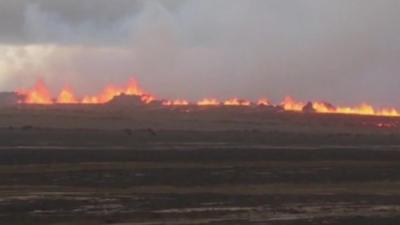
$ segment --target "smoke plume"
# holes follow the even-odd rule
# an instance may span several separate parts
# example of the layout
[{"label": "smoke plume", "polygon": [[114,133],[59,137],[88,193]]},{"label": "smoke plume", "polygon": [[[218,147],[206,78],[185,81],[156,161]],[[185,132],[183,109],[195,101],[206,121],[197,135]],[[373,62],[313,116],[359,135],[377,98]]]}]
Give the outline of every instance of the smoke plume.
[{"label": "smoke plume", "polygon": [[306,0],[291,1],[273,0],[144,0],[140,1],[120,0],[68,0],[63,1],[43,0],[19,0],[13,1],[1,0],[0,8],[0,90],[9,90],[32,85],[37,78],[44,78],[53,90],[58,90],[65,84],[74,86],[79,94],[90,94],[109,83],[122,83],[134,76],[143,87],[156,95],[171,98],[199,99],[205,97],[216,97],[220,98],[239,97],[254,99],[265,96],[277,101],[288,94],[304,100],[326,100],[341,104],[354,104],[366,101],[376,104],[400,106],[398,99],[400,95],[400,65],[397,61],[400,57],[400,2],[396,0],[352,0],[322,1]]}]

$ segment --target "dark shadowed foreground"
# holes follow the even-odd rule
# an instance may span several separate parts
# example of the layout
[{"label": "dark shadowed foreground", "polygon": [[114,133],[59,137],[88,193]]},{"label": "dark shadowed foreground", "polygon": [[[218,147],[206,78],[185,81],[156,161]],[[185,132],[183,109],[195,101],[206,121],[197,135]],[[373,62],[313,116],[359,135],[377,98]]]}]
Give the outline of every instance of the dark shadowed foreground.
[{"label": "dark shadowed foreground", "polygon": [[194,224],[261,224],[284,225],[396,225],[400,224],[400,144],[399,119],[388,118],[301,114],[271,112],[267,109],[242,109],[238,108],[210,109],[115,109],[96,107],[48,107],[24,107],[0,110],[0,224],[42,225],[53,224],[67,225]]}]

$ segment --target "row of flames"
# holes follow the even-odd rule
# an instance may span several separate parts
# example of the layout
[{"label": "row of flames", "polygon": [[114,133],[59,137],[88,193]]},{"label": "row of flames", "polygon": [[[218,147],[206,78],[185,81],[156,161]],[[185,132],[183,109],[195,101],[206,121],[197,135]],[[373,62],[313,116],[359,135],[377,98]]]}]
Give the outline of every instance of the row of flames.
[{"label": "row of flames", "polygon": [[[57,97],[53,98],[44,81],[38,80],[32,89],[21,89],[16,91],[19,95],[24,96],[24,100],[19,103],[30,104],[103,104],[112,100],[113,98],[122,94],[140,96],[142,101],[147,104],[158,99],[152,95],[147,93],[140,88],[134,79],[130,79],[127,85],[123,87],[112,85],[105,87],[102,92],[94,96],[86,96],[82,98],[78,98],[75,94],[72,88],[67,87],[63,88]],[[400,116],[400,112],[394,108],[387,108],[377,109],[370,105],[365,103],[355,107],[350,107],[334,106],[328,103],[319,101],[306,103],[297,101],[290,97],[286,97],[280,105],[285,111],[303,111],[307,108],[311,108],[312,112],[321,113],[344,114],[373,115],[376,116],[385,116],[398,117]],[[194,103],[182,99],[174,100],[162,100],[161,103],[166,106],[185,106],[189,105],[208,106],[218,106],[222,105],[227,106],[250,106],[254,105],[263,106],[269,106],[273,104],[266,98],[262,98],[256,102],[234,98],[223,101],[213,98],[207,98]]]}]

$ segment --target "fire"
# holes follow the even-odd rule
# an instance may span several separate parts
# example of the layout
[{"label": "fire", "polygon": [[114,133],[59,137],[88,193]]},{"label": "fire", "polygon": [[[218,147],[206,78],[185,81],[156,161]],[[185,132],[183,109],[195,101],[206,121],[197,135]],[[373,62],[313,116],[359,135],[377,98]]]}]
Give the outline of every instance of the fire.
[{"label": "fire", "polygon": [[312,104],[314,109],[315,109],[316,112],[323,113],[335,113],[337,110],[337,108],[330,104],[325,102],[313,102]]},{"label": "fire", "polygon": [[246,100],[241,100],[237,98],[234,98],[227,100],[222,103],[226,106],[250,106],[251,104],[251,102]]},{"label": "fire", "polygon": [[163,102],[163,105],[168,106],[185,106],[189,105],[189,102],[186,100],[178,99],[176,100],[168,100]]},{"label": "fire", "polygon": [[100,104],[100,101],[98,97],[94,96],[87,96],[83,98],[81,102],[83,104]]},{"label": "fire", "polygon": [[283,110],[290,111],[302,111],[305,105],[303,102],[298,102],[294,100],[291,96],[287,96],[283,101],[281,104],[281,106],[285,109]]},{"label": "fire", "polygon": [[145,94],[141,96],[141,100],[145,103],[148,104],[154,101],[155,100],[156,100],[154,96],[146,94]]},{"label": "fire", "polygon": [[397,110],[393,108],[385,108],[377,112],[378,115],[387,116],[393,117],[397,117],[400,116],[400,111]]},{"label": "fire", "polygon": [[51,97],[51,94],[46,85],[44,81],[40,79],[36,83],[32,89],[24,90],[17,91],[18,94],[21,95],[25,96],[25,100],[22,102],[29,104],[50,104],[54,103]]},{"label": "fire", "polygon": [[82,103],[89,104],[103,104],[110,101],[111,100],[116,96],[123,94],[130,95],[134,95],[141,96],[148,95],[144,98],[146,102],[150,102],[154,99],[150,95],[146,94],[145,93],[138,85],[136,81],[134,79],[130,79],[128,83],[125,87],[119,87],[112,85],[105,87],[101,93],[95,96],[87,96],[83,98]]},{"label": "fire", "polygon": [[74,104],[79,103],[79,102],[75,96],[74,92],[68,87],[65,87],[60,93],[58,97],[57,98],[57,103],[62,104]]},{"label": "fire", "polygon": [[217,99],[212,99],[206,98],[197,102],[197,105],[202,106],[217,106],[221,104]]},{"label": "fire", "polygon": [[262,106],[267,106],[271,105],[271,104],[270,100],[266,98],[261,98],[263,99],[259,99],[257,103],[257,105]]},{"label": "fire", "polygon": [[122,87],[111,85],[106,86],[98,95],[92,96],[86,96],[81,99],[77,98],[74,92],[71,88],[67,87],[60,91],[55,101],[52,100],[51,94],[43,80],[38,80],[35,85],[32,89],[26,90],[17,91],[18,94],[25,96],[25,100],[21,103],[32,104],[51,104],[55,103],[62,104],[103,104],[108,102],[116,96],[123,94],[130,95],[134,95],[141,96],[142,102],[149,103],[155,100],[155,97],[151,95],[146,93],[139,87],[137,83],[134,79],[130,79],[127,85]]},{"label": "fire", "polygon": [[360,105],[355,107],[337,107],[336,111],[332,113],[349,114],[369,115],[384,116],[400,116],[400,114],[398,110],[392,108],[386,109],[387,108],[380,109],[376,109],[372,106],[368,104],[364,103]]},{"label": "fire", "polygon": [[374,115],[376,114],[375,109],[371,106],[367,104],[364,103],[360,105],[355,107],[338,107],[336,111],[336,112],[344,114],[353,114],[370,115]]},{"label": "fire", "polygon": [[[352,107],[338,106],[334,106],[330,104],[325,102],[316,101],[312,102],[312,106],[316,113],[344,114],[362,115],[377,116],[386,116],[395,117],[400,116],[400,111],[393,108],[386,108],[380,109],[374,108],[371,104],[364,103],[358,106]],[[294,100],[291,96],[287,96],[281,104],[285,111],[295,111],[299,112],[303,111],[303,110],[306,105],[305,103]]]},{"label": "fire", "polygon": [[317,113],[326,113],[347,114],[365,115],[378,116],[400,116],[400,112],[393,108],[389,108],[377,109],[373,107],[373,106],[366,103],[364,103],[358,106],[352,107],[343,107],[341,106],[335,107],[329,104],[320,102],[313,102],[313,107]]},{"label": "fire", "polygon": [[[124,86],[108,85],[102,91],[96,95],[78,98],[72,88],[66,87],[61,90],[57,97],[53,99],[51,93],[43,80],[38,80],[32,88],[28,89],[21,89],[16,92],[26,98],[20,103],[31,104],[103,104],[122,94],[139,96],[143,103],[148,104],[158,99],[143,90],[134,79],[130,79],[128,83]],[[369,104],[364,103],[354,107],[342,106],[335,106],[329,103],[321,101],[316,101],[305,104],[304,102],[298,101],[288,95],[279,106],[287,111],[325,113],[336,114],[351,114],[358,115],[381,116],[400,117],[400,111],[394,108],[376,108]],[[213,98],[205,98],[194,104],[198,106],[217,106],[221,105],[228,106],[243,106],[248,107],[257,106],[269,106],[276,107],[266,98],[262,98],[255,102],[238,98],[234,98],[223,101]],[[189,101],[182,99],[170,100],[160,101],[163,106],[185,106],[190,105]]]}]

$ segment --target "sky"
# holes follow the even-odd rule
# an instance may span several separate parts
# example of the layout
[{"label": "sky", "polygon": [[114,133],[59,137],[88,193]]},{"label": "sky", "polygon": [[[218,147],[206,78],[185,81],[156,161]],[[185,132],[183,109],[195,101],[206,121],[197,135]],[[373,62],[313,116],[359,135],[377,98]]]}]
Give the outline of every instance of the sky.
[{"label": "sky", "polygon": [[136,78],[143,88],[156,95],[166,98],[185,98],[194,100],[206,97],[216,97],[220,98],[239,97],[254,99],[265,96],[277,102],[288,94],[303,100],[325,100],[340,104],[353,104],[368,102],[381,106],[400,106],[400,1],[394,0],[195,0],[0,0],[0,90],[6,91],[31,86],[39,78],[44,79],[55,93],[66,84],[73,86],[80,95],[97,93],[107,83],[124,83],[131,77]]}]

